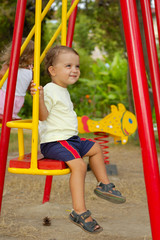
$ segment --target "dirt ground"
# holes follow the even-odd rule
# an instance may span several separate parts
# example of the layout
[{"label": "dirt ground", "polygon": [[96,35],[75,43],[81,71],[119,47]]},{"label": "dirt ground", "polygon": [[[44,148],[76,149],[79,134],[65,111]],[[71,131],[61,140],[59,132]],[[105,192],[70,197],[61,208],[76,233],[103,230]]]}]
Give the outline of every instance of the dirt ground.
[{"label": "dirt ground", "polygon": [[[53,181],[50,202],[42,204],[45,176],[38,176],[11,174],[6,171],[6,175],[3,200],[1,216],[0,217],[0,240],[7,240],[88,240],[117,240],[152,240],[151,233],[148,210],[142,163],[140,146],[134,146],[129,143],[125,145],[113,145],[111,142],[109,149],[109,154],[110,164],[116,165],[118,171],[118,175],[110,176],[110,181],[114,183],[119,191],[120,190],[127,199],[126,203],[118,205],[114,204],[102,199],[98,198],[93,192],[96,185],[96,180],[91,171],[87,172],[86,181],[86,203],[87,207],[92,213],[92,215],[103,228],[103,232],[97,235],[92,235],[85,232],[69,221],[68,216],[72,208],[68,181],[70,175],[60,176],[55,176]],[[43,226],[43,219],[48,216],[51,221],[51,226]],[[8,159],[12,157],[10,154]]]}]

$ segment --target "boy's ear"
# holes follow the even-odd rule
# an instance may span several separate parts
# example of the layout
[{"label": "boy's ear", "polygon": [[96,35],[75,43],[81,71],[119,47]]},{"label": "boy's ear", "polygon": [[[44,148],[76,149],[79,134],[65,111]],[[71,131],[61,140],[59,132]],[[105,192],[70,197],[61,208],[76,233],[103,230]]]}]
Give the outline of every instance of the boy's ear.
[{"label": "boy's ear", "polygon": [[49,66],[48,70],[51,76],[55,76],[56,74],[54,66]]}]

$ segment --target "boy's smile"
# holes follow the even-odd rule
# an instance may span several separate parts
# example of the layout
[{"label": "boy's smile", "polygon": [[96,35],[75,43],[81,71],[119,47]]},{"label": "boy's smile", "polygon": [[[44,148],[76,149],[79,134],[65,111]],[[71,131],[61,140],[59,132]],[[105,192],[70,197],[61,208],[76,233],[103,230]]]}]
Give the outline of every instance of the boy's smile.
[{"label": "boy's smile", "polygon": [[65,53],[65,52],[60,54],[55,65],[54,66],[50,66],[48,69],[51,75],[52,81],[62,87],[67,88],[68,85],[71,85],[78,81],[80,75],[79,62],[79,56],[74,53]]}]

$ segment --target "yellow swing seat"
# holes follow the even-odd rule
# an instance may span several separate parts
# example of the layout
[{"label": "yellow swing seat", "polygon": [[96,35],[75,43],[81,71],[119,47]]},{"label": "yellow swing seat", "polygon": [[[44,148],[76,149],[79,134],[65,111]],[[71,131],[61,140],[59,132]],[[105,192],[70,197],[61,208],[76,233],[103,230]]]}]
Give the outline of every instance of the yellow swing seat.
[{"label": "yellow swing seat", "polygon": [[41,175],[62,175],[70,173],[70,170],[66,164],[62,161],[49,159],[45,159],[41,153],[39,152],[38,151],[37,164],[37,168],[35,168],[35,169],[31,167],[31,153],[26,154],[23,156],[17,157],[13,159],[10,160],[9,165],[8,171],[12,173],[26,174]]}]

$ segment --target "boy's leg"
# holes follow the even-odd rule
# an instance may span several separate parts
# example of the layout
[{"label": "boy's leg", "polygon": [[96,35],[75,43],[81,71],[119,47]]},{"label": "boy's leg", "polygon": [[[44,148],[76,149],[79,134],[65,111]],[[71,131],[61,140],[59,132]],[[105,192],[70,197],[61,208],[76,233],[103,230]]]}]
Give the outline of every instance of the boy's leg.
[{"label": "boy's leg", "polygon": [[102,198],[103,198],[114,203],[123,203],[127,200],[126,199],[124,196],[123,197],[119,191],[115,190],[115,187],[113,183],[110,183],[108,178],[105,166],[102,149],[98,143],[95,143],[85,156],[89,156],[89,158],[90,166],[96,178],[99,183],[95,190],[94,189],[95,194]]},{"label": "boy's leg", "polygon": [[89,156],[89,164],[98,182],[101,182],[108,185],[109,181],[106,170],[104,160],[103,153],[101,148],[99,144],[97,143],[95,143],[85,156]]},{"label": "boy's leg", "polygon": [[[66,162],[67,164],[71,170],[70,181],[70,189],[72,197],[72,202],[74,211],[78,214],[81,214],[87,211],[85,204],[85,178],[87,170],[87,168],[86,163],[82,160],[84,159],[78,158],[80,159],[76,159],[69,161]],[[85,218],[85,222],[92,222],[93,220],[91,216],[89,216],[86,220]],[[97,224],[94,229],[96,229],[95,230],[100,228],[101,227]]]},{"label": "boy's leg", "polygon": [[85,162],[84,163],[83,159],[79,158],[80,159],[76,159],[69,161],[66,162],[70,169],[71,169],[70,182],[70,189],[72,197],[73,207],[76,213],[80,214],[86,211],[85,200],[84,194],[85,188],[85,182],[86,170],[87,170]]}]

